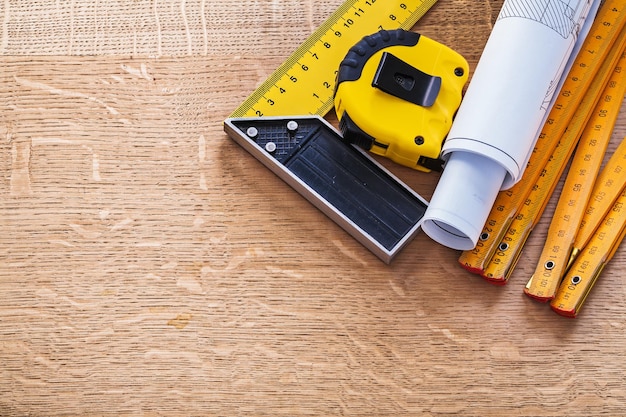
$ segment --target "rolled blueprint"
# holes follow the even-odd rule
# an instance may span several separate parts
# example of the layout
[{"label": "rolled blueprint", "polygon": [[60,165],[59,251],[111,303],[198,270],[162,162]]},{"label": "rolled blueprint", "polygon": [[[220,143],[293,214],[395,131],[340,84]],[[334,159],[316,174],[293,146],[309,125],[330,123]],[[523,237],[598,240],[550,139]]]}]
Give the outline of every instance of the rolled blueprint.
[{"label": "rolled blueprint", "polygon": [[597,11],[600,0],[505,0],[443,147],[442,156],[447,163],[423,219],[422,228],[432,239],[453,249],[466,250],[474,248],[499,191],[509,188],[520,179],[528,161],[562,77],[589,28],[592,20],[586,18]]}]

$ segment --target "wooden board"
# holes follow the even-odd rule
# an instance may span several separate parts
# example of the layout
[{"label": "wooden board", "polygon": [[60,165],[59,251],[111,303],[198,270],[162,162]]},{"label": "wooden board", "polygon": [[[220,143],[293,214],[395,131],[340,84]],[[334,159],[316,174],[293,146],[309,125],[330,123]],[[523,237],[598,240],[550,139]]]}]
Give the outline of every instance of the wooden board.
[{"label": "wooden board", "polygon": [[[422,233],[387,267],[222,133],[222,122],[342,1],[310,1],[141,0],[129,2],[7,0],[0,5],[0,416],[137,415],[293,416],[298,415],[411,416],[626,415],[626,281],[626,250],[622,247],[601,277],[578,320],[564,319],[524,297],[521,290],[534,269],[555,203],[551,202],[507,287],[494,287],[458,267],[458,252],[439,246]],[[441,0],[414,29],[459,51],[474,69],[503,0]],[[382,162],[426,198],[430,198],[438,177]],[[626,135],[626,110],[624,106],[610,150]]]}]

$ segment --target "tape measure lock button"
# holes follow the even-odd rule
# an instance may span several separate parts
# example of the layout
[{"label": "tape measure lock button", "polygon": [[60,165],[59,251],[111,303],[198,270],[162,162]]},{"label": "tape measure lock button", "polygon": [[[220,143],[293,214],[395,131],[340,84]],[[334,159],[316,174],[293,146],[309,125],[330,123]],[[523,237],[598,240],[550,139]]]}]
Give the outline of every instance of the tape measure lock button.
[{"label": "tape measure lock button", "polygon": [[338,71],[334,97],[334,104],[344,139],[376,154],[387,157],[397,163],[422,171],[441,170],[443,163],[439,158],[442,144],[451,126],[453,117],[461,102],[463,88],[468,78],[469,66],[461,55],[449,48],[416,32],[399,29],[390,31],[383,30],[364,38],[350,49],[341,63]]}]

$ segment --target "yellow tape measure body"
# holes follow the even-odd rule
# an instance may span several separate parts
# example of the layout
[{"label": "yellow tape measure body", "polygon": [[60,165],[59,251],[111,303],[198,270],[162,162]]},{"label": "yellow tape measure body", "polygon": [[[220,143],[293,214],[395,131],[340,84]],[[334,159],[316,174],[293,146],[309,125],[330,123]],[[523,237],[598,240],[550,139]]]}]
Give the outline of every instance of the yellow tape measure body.
[{"label": "yellow tape measure body", "polygon": [[547,301],[553,298],[567,268],[577,233],[582,220],[612,134],[619,112],[626,88],[626,74],[623,70],[626,66],[626,54],[623,53],[580,139],[552,219],[548,232],[548,236],[534,273],[525,289],[526,294],[540,301]]},{"label": "yellow tape measure body", "polygon": [[577,258],[564,279],[555,298],[551,302],[552,309],[562,315],[569,317],[575,317],[579,312],[591,289],[597,280],[605,266],[610,260],[623,240],[626,233],[626,192],[624,190],[594,234],[591,241]]},{"label": "yellow tape measure body", "polygon": [[335,108],[344,139],[376,154],[387,157],[399,164],[423,171],[440,170],[443,163],[439,158],[443,141],[451,127],[453,118],[461,102],[463,88],[469,76],[469,65],[461,55],[448,47],[420,34],[400,29],[393,31],[381,31],[365,37],[349,51],[340,66],[334,100]]},{"label": "yellow tape measure body", "polygon": [[[615,67],[626,43],[626,30],[623,30],[618,39],[614,44],[606,58],[583,97],[582,101],[576,108],[574,115],[542,170],[540,175],[517,214],[483,273],[483,277],[493,282],[503,284],[508,280],[518,260],[524,245],[531,232],[539,220],[579,140],[587,124],[600,97],[603,93],[611,75],[615,73]],[[618,107],[613,111],[618,112],[620,103],[614,101],[611,107]],[[595,124],[606,123],[606,120],[598,120]]]},{"label": "yellow tape measure body", "polygon": [[500,244],[514,217],[538,179],[557,142],[565,131],[579,103],[612,46],[626,24],[626,7],[621,0],[607,0],[599,9],[593,24],[548,116],[521,180],[510,189],[500,192],[489,215],[477,246],[472,250],[464,251],[459,259],[460,265],[472,272],[482,274]]},{"label": "yellow tape measure body", "polygon": [[279,116],[316,114],[322,116],[332,109],[336,73],[342,60],[350,48],[365,36],[382,29],[411,28],[438,0],[407,0],[399,1],[377,0],[347,0],[259,87],[232,113],[230,117]]}]

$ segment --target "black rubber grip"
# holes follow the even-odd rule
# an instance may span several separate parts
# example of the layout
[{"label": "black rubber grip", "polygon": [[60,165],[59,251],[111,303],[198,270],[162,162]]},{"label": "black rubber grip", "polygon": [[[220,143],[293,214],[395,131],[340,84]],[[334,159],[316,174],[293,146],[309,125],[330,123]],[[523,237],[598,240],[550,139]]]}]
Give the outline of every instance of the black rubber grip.
[{"label": "black rubber grip", "polygon": [[401,29],[388,31],[382,30],[372,35],[366,36],[350,49],[340,64],[337,76],[336,88],[341,82],[358,80],[361,76],[362,71],[365,64],[375,53],[385,48],[392,46],[415,46],[418,42],[421,34]]}]

